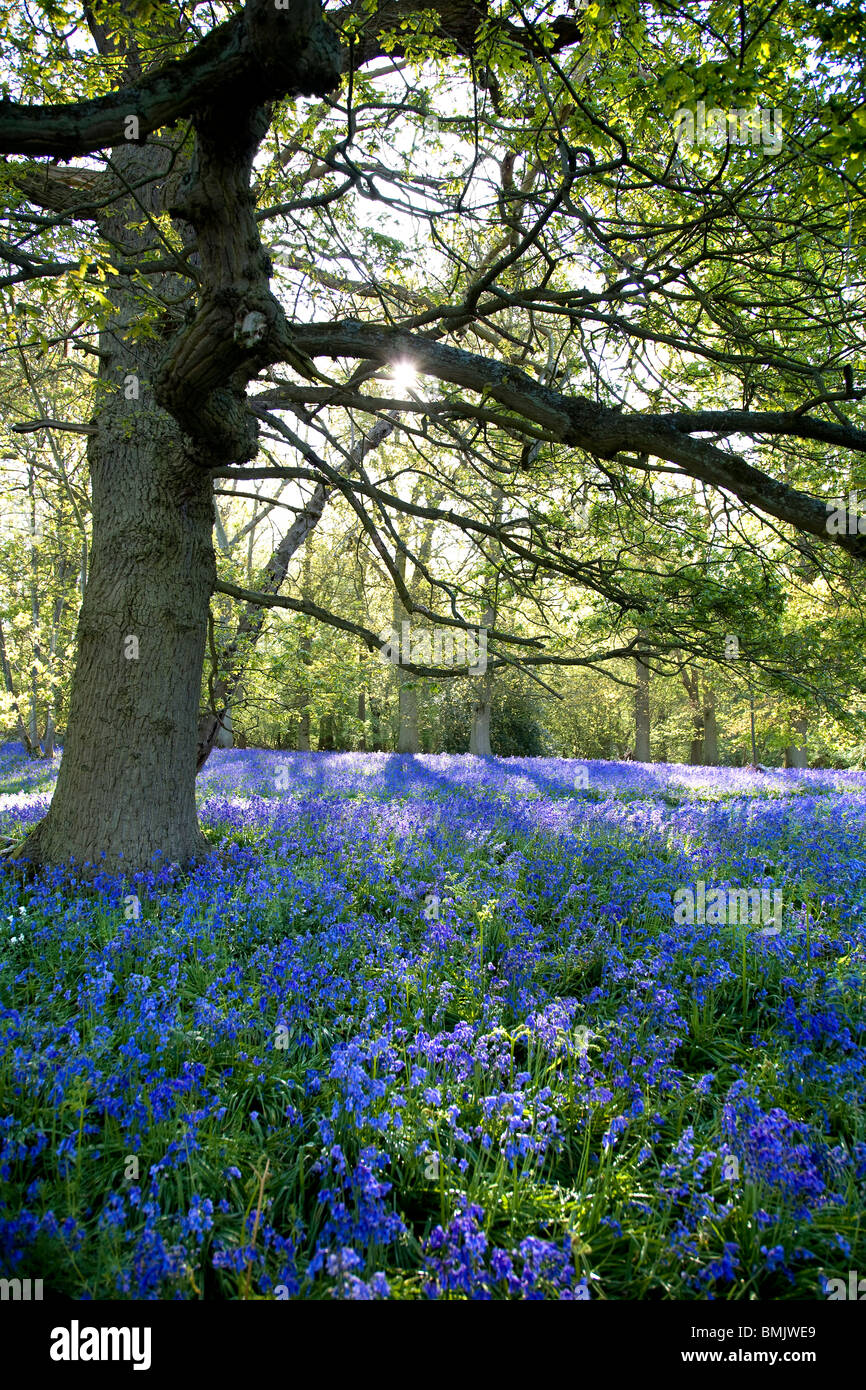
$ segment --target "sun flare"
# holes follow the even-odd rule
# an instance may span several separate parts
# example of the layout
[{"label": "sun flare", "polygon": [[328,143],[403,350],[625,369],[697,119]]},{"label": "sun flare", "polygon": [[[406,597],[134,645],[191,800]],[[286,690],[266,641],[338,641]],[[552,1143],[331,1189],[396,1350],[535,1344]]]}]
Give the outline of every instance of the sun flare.
[{"label": "sun flare", "polygon": [[403,360],[392,364],[391,370],[391,379],[397,393],[405,393],[416,386],[418,374],[414,366],[411,362]]}]

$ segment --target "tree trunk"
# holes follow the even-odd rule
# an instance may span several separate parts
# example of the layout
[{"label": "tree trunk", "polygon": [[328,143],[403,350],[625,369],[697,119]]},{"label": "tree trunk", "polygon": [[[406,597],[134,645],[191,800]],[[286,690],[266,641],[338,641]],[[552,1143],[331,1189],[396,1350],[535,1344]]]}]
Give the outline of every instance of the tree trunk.
[{"label": "tree trunk", "polygon": [[698,672],[684,667],[681,672],[682,681],[688,695],[692,725],[692,732],[689,759],[690,765],[703,765],[705,726],[700,694],[700,678]]},{"label": "tree trunk", "polygon": [[320,716],[318,734],[318,751],[334,751],[336,746],[335,719],[333,712],[325,712]]},{"label": "tree trunk", "polygon": [[806,746],[808,723],[806,716],[800,716],[792,722],[792,727],[798,738],[798,744],[788,744],[785,754],[785,766],[791,768],[806,768],[808,764],[807,746]]},{"label": "tree trunk", "polygon": [[[297,750],[303,752],[311,752],[310,735],[310,709],[311,695],[310,680],[308,668],[311,661],[312,641],[308,626],[310,619],[305,619],[298,645],[300,664],[299,673],[301,688],[296,698],[296,707],[299,712],[299,720],[297,742]],[[312,596],[312,563],[311,546],[307,546],[303,561],[301,594],[304,601],[310,600]]]},{"label": "tree trunk", "polygon": [[301,712],[299,719],[297,742],[297,751],[304,752],[308,752],[311,750],[310,741],[310,715],[309,708],[305,707]]},{"label": "tree trunk", "polygon": [[705,675],[702,683],[703,695],[704,737],[703,760],[706,766],[718,766],[719,761],[718,738],[718,730],[714,687]]},{"label": "tree trunk", "polygon": [[396,752],[416,755],[419,751],[418,704],[417,689],[413,683],[402,683],[399,690],[399,725]]},{"label": "tree trunk", "polygon": [[[78,623],[77,653],[63,757],[53,798],[46,816],[9,857],[35,863],[90,865],[110,872],[153,869],[155,856],[186,864],[208,850],[196,818],[195,783],[198,712],[209,602],[215,580],[212,481],[173,418],[157,406],[150,388],[165,348],[165,337],[136,338],[127,331],[140,317],[140,304],[123,276],[108,277],[105,289],[115,297],[115,316],[100,336],[99,407],[87,448],[92,485],[93,529],[89,572]],[[173,198],[172,151],[153,145],[114,149],[115,167],[137,196],[115,202],[102,228],[120,254],[131,256],[151,248],[153,232],[147,214],[160,214]],[[187,283],[167,274],[158,285],[165,297],[187,293]],[[175,321],[166,310],[159,327],[164,336],[174,332]]]},{"label": "tree trunk", "polygon": [[58,657],[57,644],[59,626],[65,605],[64,589],[69,567],[61,556],[57,571],[58,594],[54,603],[48,653],[49,659],[46,725],[43,743],[43,754],[46,759],[52,758],[55,752],[57,687],[56,678]]},{"label": "tree trunk", "polygon": [[[92,214],[116,271],[103,281],[113,311],[100,334],[96,417],[88,441],[93,500],[93,543],[90,571],[79,620],[65,753],[49,812],[11,857],[32,862],[93,864],[108,871],[147,869],[159,856],[187,864],[208,848],[196,820],[195,785],[199,704],[209,602],[215,583],[212,470],[254,458],[259,429],[243,398],[248,382],[291,349],[285,314],[270,289],[271,263],[261,243],[252,187],[253,162],[269,121],[271,104],[286,97],[323,96],[337,86],[342,64],[339,40],[322,22],[316,3],[276,8],[259,0],[246,6],[233,53],[233,76],[190,111],[195,142],[187,142],[181,122],[171,138],[138,141],[138,132],[119,128],[109,163],[115,194],[97,203]],[[90,28],[100,52],[118,59],[114,73],[134,98],[142,68],[156,48],[157,26],[148,29],[148,54],[92,23]],[[167,254],[175,266],[148,275],[146,293],[124,267]],[[178,19],[165,9],[161,39],[175,45],[183,33]]]},{"label": "tree trunk", "polygon": [[634,705],[635,727],[635,759],[638,763],[651,761],[650,740],[649,667],[641,656],[635,656],[636,688]]},{"label": "tree trunk", "polygon": [[476,682],[472,712],[472,720],[470,734],[469,753],[479,756],[492,756],[490,732],[492,705],[492,673],[487,673]]},{"label": "tree trunk", "polygon": [[[398,699],[396,749],[398,753],[414,754],[418,752],[418,715],[417,692],[411,675],[407,681],[398,665],[396,672],[398,691]],[[393,627],[399,635],[403,633],[403,623],[409,616],[395,587],[393,595],[392,610]],[[401,579],[405,581],[407,564],[406,553],[400,550],[395,559],[396,568]]]},{"label": "tree trunk", "polygon": [[371,694],[369,701],[372,747],[372,751],[379,752],[385,751],[385,743],[382,730],[383,720],[381,700],[376,696]]},{"label": "tree trunk", "polygon": [[[48,813],[13,856],[33,862],[92,864],[110,871],[145,869],[158,854],[183,863],[200,856],[207,846],[196,819],[195,778],[199,695],[209,601],[216,573],[211,541],[212,509],[210,478],[198,468],[185,466],[180,434],[168,415],[114,392],[107,400],[88,448],[93,490],[93,540],[90,570],[78,626],[78,658],[73,680],[67,736],[56,788]],[[103,375],[118,381],[116,338],[111,362],[102,362]]]},{"label": "tree trunk", "polygon": [[[396,752],[416,755],[420,749],[417,687],[411,677],[408,682],[401,682],[399,688],[399,719]],[[412,576],[407,585],[413,599],[417,599],[424,580],[424,570],[430,558],[434,528],[432,523],[427,523],[422,531],[421,541],[413,567]],[[403,633],[402,623],[409,617],[396,590],[394,591],[392,614],[394,627],[398,633]],[[407,578],[407,556],[401,549],[396,556],[396,568],[402,580]],[[433,505],[438,505],[440,494],[434,494]],[[413,500],[420,496],[420,486],[413,493]]]},{"label": "tree trunk", "polygon": [[0,621],[0,666],[3,674],[6,690],[11,698],[12,708],[15,714],[18,733],[28,753],[32,755],[34,751],[22,714],[15,690],[13,676],[6,649],[2,621]]},{"label": "tree trunk", "polygon": [[235,739],[232,720],[232,712],[230,706],[223,712],[221,725],[216,736],[215,747],[222,749],[230,748],[235,745]]},{"label": "tree trunk", "polygon": [[38,718],[39,673],[41,660],[40,625],[41,620],[38,584],[38,554],[35,543],[37,528],[34,470],[31,466],[28,470],[28,485],[31,541],[29,558],[30,562],[30,584],[32,657],[30,675],[29,736],[34,751],[38,754],[42,752],[39,735]]},{"label": "tree trunk", "polygon": [[470,754],[481,756],[492,756],[492,751],[490,739],[491,701],[481,696],[476,700],[473,708],[469,750]]}]

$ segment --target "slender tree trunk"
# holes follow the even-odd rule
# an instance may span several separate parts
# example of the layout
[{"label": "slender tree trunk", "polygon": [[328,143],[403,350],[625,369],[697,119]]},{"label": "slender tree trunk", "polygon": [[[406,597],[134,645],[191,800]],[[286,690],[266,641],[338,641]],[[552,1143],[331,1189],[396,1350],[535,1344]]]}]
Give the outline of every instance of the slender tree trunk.
[{"label": "slender tree trunk", "polygon": [[478,679],[472,711],[472,721],[470,734],[469,753],[479,756],[492,756],[490,732],[492,705],[492,675],[489,673]]},{"label": "slender tree trunk", "polygon": [[16,725],[20,737],[29,754],[33,754],[33,748],[28,731],[25,725],[15,689],[13,673],[8,658],[2,624],[0,621],[0,666],[2,670],[6,691],[11,696],[12,708],[16,717]]},{"label": "slender tree trunk", "polygon": [[702,765],[704,756],[705,725],[700,690],[700,678],[698,672],[684,667],[681,672],[682,681],[688,695],[692,725],[692,732],[689,759],[690,765]]},{"label": "slender tree trunk", "polygon": [[[406,754],[416,754],[419,749],[417,692],[414,678],[405,676],[398,666],[396,673],[398,688],[398,698],[396,752]],[[403,635],[402,623],[411,617],[404,607],[396,588],[393,593],[392,616],[393,625],[397,633]],[[405,580],[406,575],[407,559],[405,553],[398,551],[395,564],[401,579]]]},{"label": "slender tree trunk", "polygon": [[[357,718],[360,726],[357,743],[357,751],[367,751],[367,745],[367,652],[364,643],[359,640],[358,647],[358,661],[360,682],[357,697]],[[360,591],[364,592],[366,584],[367,563],[361,559],[357,576],[357,580]]]},{"label": "slender tree trunk", "polygon": [[309,752],[311,749],[310,738],[310,713],[308,708],[304,708],[300,714],[298,723],[297,744],[297,751],[304,752]]},{"label": "slender tree trunk", "polygon": [[[414,679],[404,680],[398,676],[401,682],[399,688],[399,717],[396,751],[402,753],[417,754],[420,749],[417,684]],[[428,522],[423,529],[410,581],[407,585],[413,599],[417,600],[422,587],[425,583],[424,570],[429,561],[432,548],[434,527],[432,522]],[[393,624],[398,633],[402,633],[402,622],[410,617],[395,590],[393,604]],[[407,556],[401,551],[396,556],[396,567],[402,579],[406,580],[407,568]],[[430,500],[437,506],[441,496],[437,494]],[[413,494],[413,501],[420,495],[420,486]]]},{"label": "slender tree trunk", "polygon": [[649,667],[641,656],[635,656],[636,685],[634,707],[635,729],[635,761],[640,762],[647,762],[651,761],[650,742],[650,714],[649,691],[650,672]]},{"label": "slender tree trunk", "polygon": [[[223,714],[221,726],[217,734],[216,741],[216,747],[223,749],[231,748],[235,743],[235,738],[233,728],[233,718],[231,708],[227,708]],[[236,698],[240,698],[241,691],[236,691]]]},{"label": "slender tree trunk", "polygon": [[807,738],[808,722],[806,716],[801,715],[792,721],[792,727],[798,739],[797,744],[789,744],[786,749],[785,760],[786,767],[795,768],[806,768],[808,764],[808,755],[806,743]]},{"label": "slender tree trunk", "polygon": [[702,682],[703,698],[704,736],[703,761],[706,766],[718,766],[719,760],[717,715],[716,714],[715,689],[705,675]]},{"label": "slender tree trunk", "polygon": [[[482,675],[471,682],[473,699],[469,747],[469,753],[478,756],[492,756],[491,733],[491,724],[493,689],[493,671],[487,669],[485,656]],[[480,658],[481,651],[480,633],[481,629],[495,628],[498,585],[495,572],[488,579],[490,601],[482,617],[478,648]],[[492,500],[492,515],[497,525],[501,524],[503,507],[503,489],[496,485]],[[467,648],[472,639],[467,632]],[[470,666],[479,663],[470,661]],[[485,630],[485,649],[486,653],[486,634]]]},{"label": "slender tree trunk", "polygon": [[318,751],[335,751],[337,738],[337,723],[333,712],[327,711],[320,716],[318,731]]},{"label": "slender tree trunk", "polygon": [[396,752],[408,754],[417,754],[419,750],[418,703],[417,690],[412,682],[400,684],[399,695],[399,725]]},{"label": "slender tree trunk", "polygon": [[379,697],[371,694],[369,702],[372,746],[372,750],[376,752],[385,751],[385,741],[383,737],[383,724],[382,703]]},{"label": "slender tree trunk", "polygon": [[35,752],[41,752],[38,715],[39,671],[41,660],[40,625],[41,620],[38,581],[38,554],[36,546],[37,523],[34,470],[32,466],[28,471],[28,488],[30,507],[30,529],[31,539],[29,560],[30,564],[31,635],[32,653],[30,679],[29,726],[30,742]]},{"label": "slender tree trunk", "polygon": [[[299,712],[299,718],[297,740],[297,750],[301,752],[311,752],[310,733],[310,710],[311,694],[309,673],[312,645],[311,636],[306,626],[310,620],[304,619],[305,629],[301,634],[298,645],[300,664],[301,689],[296,699],[296,707]],[[304,555],[303,562],[301,591],[303,600],[308,601],[312,596],[312,558],[309,546]]]},{"label": "slender tree trunk", "polygon": [[[209,691],[213,690],[213,707],[199,716],[199,746],[197,754],[197,769],[201,768],[214,747],[224,749],[236,746],[232,705],[241,702],[243,695],[240,679],[243,668],[237,660],[242,637],[247,636],[248,642],[243,644],[246,662],[264,623],[264,610],[260,608],[252,615],[252,625],[246,615],[239,622],[230,650],[236,669],[232,672],[231,681],[220,676],[217,670],[212,671]],[[261,519],[258,503],[254,503],[252,519],[245,529],[247,535],[246,586],[251,588],[252,582],[256,532]],[[215,528],[221,550],[230,549],[216,504],[214,510]],[[254,630],[253,636],[247,630],[248,623]],[[279,586],[282,576],[274,585],[274,592]]]},{"label": "slender tree trunk", "polygon": [[[492,756],[491,735],[491,725],[493,690],[493,671],[485,670],[484,674],[475,679],[469,752],[479,756]],[[482,620],[482,627],[495,627],[495,610],[490,607]],[[501,516],[501,508],[497,508],[497,517]]]}]

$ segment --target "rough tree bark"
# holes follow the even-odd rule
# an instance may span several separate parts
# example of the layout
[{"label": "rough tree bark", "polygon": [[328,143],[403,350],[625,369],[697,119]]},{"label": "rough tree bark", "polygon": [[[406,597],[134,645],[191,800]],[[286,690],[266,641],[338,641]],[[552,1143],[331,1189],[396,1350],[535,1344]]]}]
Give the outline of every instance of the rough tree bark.
[{"label": "rough tree bark", "polygon": [[[190,735],[196,725],[209,600],[215,578],[210,477],[193,458],[175,420],[155,403],[149,388],[165,346],[159,339],[130,341],[127,332],[138,311],[132,295],[122,286],[116,292],[116,320],[100,336],[99,378],[102,401],[87,448],[93,498],[93,531],[89,575],[78,623],[78,651],[63,758],[49,812],[12,856],[38,862],[92,864],[110,869],[147,867],[156,854],[187,862],[207,848],[197,823],[194,792],[195,750]],[[156,216],[173,187],[166,177],[169,151],[128,145],[114,151],[115,169],[130,183],[139,183],[138,198]],[[142,220],[131,199],[121,201],[103,227],[129,256],[142,248],[142,232],[125,224]]]}]

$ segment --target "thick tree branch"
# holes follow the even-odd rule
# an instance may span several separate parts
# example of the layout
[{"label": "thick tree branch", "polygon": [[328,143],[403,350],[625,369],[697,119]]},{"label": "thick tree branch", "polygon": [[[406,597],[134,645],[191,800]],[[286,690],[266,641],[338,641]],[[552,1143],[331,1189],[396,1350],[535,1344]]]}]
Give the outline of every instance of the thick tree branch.
[{"label": "thick tree branch", "polygon": [[830,441],[858,452],[866,451],[866,432],[783,412],[698,412],[684,416],[627,414],[594,403],[582,396],[568,397],[544,385],[517,368],[423,337],[346,320],[342,323],[297,325],[293,331],[294,342],[310,356],[347,357],[385,364],[409,360],[417,370],[490,397],[542,428],[550,437],[603,458],[624,452],[651,455],[676,464],[689,476],[731,492],[743,502],[795,527],[831,541],[862,561],[866,558],[866,516],[857,534],[828,534],[826,502],[769,476],[740,457],[706,441],[692,438],[694,432],[773,434]]},{"label": "thick tree branch", "polygon": [[333,87],[335,66],[339,61],[338,41],[332,30],[321,21],[319,0],[294,0],[289,10],[276,10],[272,0],[249,0],[243,12],[211,32],[187,54],[141,77],[139,81],[102,97],[61,105],[24,105],[11,101],[0,101],[0,152],[69,159],[123,143],[129,115],[137,119],[137,140],[191,115],[211,101],[229,103],[237,97],[243,106],[254,98],[260,103],[278,99],[290,91],[321,95]]},{"label": "thick tree branch", "polygon": [[102,206],[117,190],[110,176],[92,169],[61,169],[51,165],[32,164],[15,168],[14,181],[30,203],[71,220],[94,220]]},{"label": "thick tree branch", "polygon": [[48,418],[43,418],[10,425],[11,432],[22,434],[32,433],[42,429],[55,429],[63,431],[87,435],[97,435],[97,428],[91,425],[69,422]]}]

